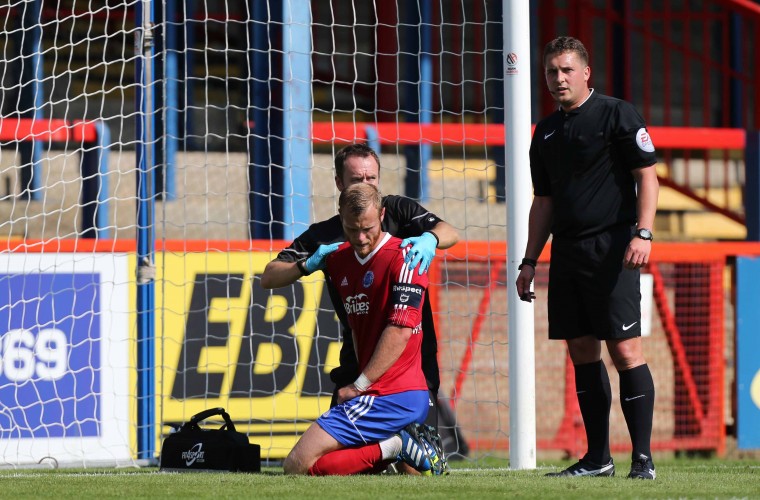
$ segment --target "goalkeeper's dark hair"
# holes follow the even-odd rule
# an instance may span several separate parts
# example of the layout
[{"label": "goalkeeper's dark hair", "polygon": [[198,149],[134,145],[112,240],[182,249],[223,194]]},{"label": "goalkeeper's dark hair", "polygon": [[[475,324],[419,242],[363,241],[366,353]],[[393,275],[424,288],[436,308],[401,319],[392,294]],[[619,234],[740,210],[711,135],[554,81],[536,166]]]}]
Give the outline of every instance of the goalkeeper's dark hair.
[{"label": "goalkeeper's dark hair", "polygon": [[377,163],[379,173],[380,161],[378,155],[373,149],[365,144],[360,143],[356,143],[343,147],[336,155],[334,161],[336,175],[339,179],[343,179],[343,175],[345,162],[349,157],[356,156],[363,158],[370,156],[374,158]]},{"label": "goalkeeper's dark hair", "polygon": [[587,66],[589,65],[589,55],[587,50],[581,41],[573,37],[567,36],[558,37],[546,44],[543,55],[543,64],[546,65],[547,58],[567,52],[575,52],[584,64]]},{"label": "goalkeeper's dark hair", "polygon": [[379,214],[383,206],[381,193],[376,186],[365,183],[357,183],[346,188],[340,193],[339,202],[339,213],[343,216],[348,215],[359,216],[372,207],[376,208]]}]

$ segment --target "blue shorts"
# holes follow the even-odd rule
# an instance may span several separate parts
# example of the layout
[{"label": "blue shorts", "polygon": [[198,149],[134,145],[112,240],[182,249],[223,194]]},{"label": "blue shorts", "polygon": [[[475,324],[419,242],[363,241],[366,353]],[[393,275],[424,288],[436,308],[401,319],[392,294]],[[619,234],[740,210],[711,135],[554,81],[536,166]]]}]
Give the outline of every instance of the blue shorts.
[{"label": "blue shorts", "polygon": [[332,436],[340,443],[346,447],[378,442],[389,437],[398,432],[409,424],[415,422],[421,423],[425,421],[429,407],[429,398],[427,390],[403,392],[385,396],[377,396],[363,395],[352,399],[333,407],[317,419],[317,424]]}]

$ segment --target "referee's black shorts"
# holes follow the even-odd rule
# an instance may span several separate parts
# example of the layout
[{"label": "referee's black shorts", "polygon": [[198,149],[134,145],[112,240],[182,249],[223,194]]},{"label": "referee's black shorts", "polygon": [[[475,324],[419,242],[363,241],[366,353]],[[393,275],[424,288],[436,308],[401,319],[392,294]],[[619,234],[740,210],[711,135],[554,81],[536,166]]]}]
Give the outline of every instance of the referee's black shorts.
[{"label": "referee's black shorts", "polygon": [[566,340],[591,335],[601,340],[623,339],[641,336],[640,283],[640,271],[624,268],[623,261],[626,249],[634,233],[634,228],[627,226],[616,227],[597,235],[581,239],[568,239],[556,238],[552,241],[548,296],[549,338]]}]

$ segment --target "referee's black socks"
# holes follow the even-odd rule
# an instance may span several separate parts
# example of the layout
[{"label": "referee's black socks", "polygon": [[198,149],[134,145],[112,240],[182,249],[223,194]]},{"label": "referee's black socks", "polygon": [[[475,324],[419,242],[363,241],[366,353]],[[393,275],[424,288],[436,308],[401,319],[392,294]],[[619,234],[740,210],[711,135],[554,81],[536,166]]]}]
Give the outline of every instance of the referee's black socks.
[{"label": "referee's black socks", "polygon": [[611,405],[611,391],[610,382],[606,368],[601,360],[593,363],[574,365],[577,397],[584,424],[588,445],[588,454],[583,458],[598,465],[604,465],[610,462],[609,437],[609,417]]},{"label": "referee's black socks", "polygon": [[650,446],[651,438],[655,392],[652,376],[647,364],[643,364],[634,368],[619,372],[620,384],[620,397],[622,409],[630,434],[634,457],[643,454],[651,458],[651,450]]}]

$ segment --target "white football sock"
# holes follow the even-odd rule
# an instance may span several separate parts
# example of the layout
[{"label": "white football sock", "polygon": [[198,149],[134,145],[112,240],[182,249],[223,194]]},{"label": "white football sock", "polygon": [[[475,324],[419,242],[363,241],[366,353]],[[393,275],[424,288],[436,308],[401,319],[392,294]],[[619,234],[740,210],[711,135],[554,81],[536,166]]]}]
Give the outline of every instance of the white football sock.
[{"label": "white football sock", "polygon": [[402,441],[400,436],[395,435],[387,439],[379,442],[382,454],[382,459],[385,460],[395,458],[400,454],[402,446]]}]

